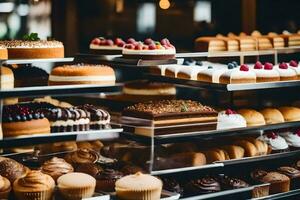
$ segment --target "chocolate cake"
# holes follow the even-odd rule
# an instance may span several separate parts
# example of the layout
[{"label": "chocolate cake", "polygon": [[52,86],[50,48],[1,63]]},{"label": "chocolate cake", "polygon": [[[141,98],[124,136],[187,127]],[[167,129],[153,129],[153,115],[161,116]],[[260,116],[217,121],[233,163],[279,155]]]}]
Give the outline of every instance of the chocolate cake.
[{"label": "chocolate cake", "polygon": [[47,86],[48,84],[48,79],[49,75],[47,72],[40,68],[34,66],[28,65],[22,65],[12,69],[14,74],[15,82],[15,87],[23,87],[42,86]]},{"label": "chocolate cake", "polygon": [[205,178],[201,178],[193,180],[192,180],[185,185],[184,188],[184,194],[187,196],[191,196],[205,194],[222,191],[221,190],[221,186],[219,182],[215,179],[211,177],[203,177]]}]

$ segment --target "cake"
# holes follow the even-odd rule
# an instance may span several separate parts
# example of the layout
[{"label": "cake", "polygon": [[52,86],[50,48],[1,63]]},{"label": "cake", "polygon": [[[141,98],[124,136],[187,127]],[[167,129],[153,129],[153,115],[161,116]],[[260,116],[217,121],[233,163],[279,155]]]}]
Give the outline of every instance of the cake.
[{"label": "cake", "polygon": [[266,183],[270,183],[270,194],[274,194],[278,193],[287,192],[290,190],[290,181],[289,177],[283,174],[276,172],[270,172],[266,174],[266,175],[261,178],[261,182]]},{"label": "cake", "polygon": [[3,60],[8,59],[8,52],[6,46],[0,44],[0,60]]},{"label": "cake", "polygon": [[46,41],[48,40],[41,40],[37,37],[33,36],[31,36],[35,34],[30,34],[32,35],[28,35],[32,38],[25,38],[25,40],[12,40],[0,41],[0,45],[4,45],[7,49],[8,53],[8,58],[11,59],[33,59],[54,58],[63,58],[64,56],[64,47],[62,43],[58,41],[52,40]]},{"label": "cake", "polygon": [[226,42],[222,39],[221,39],[214,37],[200,37],[196,39],[195,44],[195,50],[201,52],[215,52],[226,51]]},{"label": "cake", "polygon": [[251,109],[241,109],[236,112],[238,113],[244,117],[247,123],[247,126],[261,126],[266,124],[265,120],[263,115],[255,110]]},{"label": "cake", "polygon": [[296,150],[300,149],[300,131],[299,129],[297,130],[292,131],[290,130],[286,130],[280,131],[279,135],[284,138],[287,143],[289,146],[291,150]]},{"label": "cake", "polygon": [[84,110],[89,113],[88,116],[90,117],[89,124],[90,128],[94,130],[106,129],[111,128],[110,125],[111,116],[110,115],[106,110],[99,108],[90,104],[86,104],[76,107],[79,109]]},{"label": "cake", "polygon": [[289,177],[290,179],[290,189],[293,190],[298,189],[300,185],[300,171],[297,169],[292,167],[286,166],[282,166],[277,169],[279,173],[281,173]]},{"label": "cake", "polygon": [[287,143],[284,138],[283,138],[277,134],[271,131],[272,132],[268,132],[258,137],[257,139],[267,143],[269,146],[269,153],[279,153],[289,151],[289,147]]},{"label": "cake", "polygon": [[126,44],[125,41],[120,38],[115,38],[114,40],[110,39],[107,39],[103,37],[95,37],[91,42],[89,47],[91,52],[91,53],[107,55],[111,55],[122,54],[122,51],[125,44]]},{"label": "cake", "polygon": [[128,175],[116,181],[115,188],[116,192],[116,196],[121,200],[156,200],[160,199],[163,185],[161,180],[157,178],[147,174],[143,174],[139,172],[137,173],[132,175]]},{"label": "cake", "polygon": [[174,59],[175,58],[176,50],[174,46],[170,43],[168,39],[163,39],[159,42],[153,40],[149,38],[142,42],[137,42],[133,40],[126,43],[129,43],[125,45],[123,49],[122,54],[124,58],[133,59],[154,60],[170,59]]},{"label": "cake", "polygon": [[193,80],[197,80],[197,76],[200,71],[207,69],[207,67],[201,66],[190,66],[188,67],[184,67],[179,69],[177,74],[177,78],[182,79]]},{"label": "cake", "polygon": [[274,69],[272,64],[270,63],[265,63],[264,67],[259,61],[255,63],[253,70],[256,74],[256,82],[269,82],[280,81],[280,76],[278,71]]},{"label": "cake", "polygon": [[54,194],[55,185],[55,181],[51,178],[51,176],[44,174],[41,172],[36,170],[32,170],[24,177],[17,179],[13,184],[13,188],[15,196],[18,200],[51,200]]},{"label": "cake", "polygon": [[283,123],[285,122],[284,118],[282,114],[278,109],[274,108],[266,108],[262,110],[259,112],[263,115],[266,122],[266,124],[270,124]]},{"label": "cake", "polygon": [[30,169],[21,164],[14,160],[9,158],[1,157],[0,158],[0,175],[8,179],[12,184],[16,179],[24,177],[30,170]]},{"label": "cake", "polygon": [[192,196],[204,194],[207,194],[221,191],[221,185],[215,178],[209,177],[201,177],[203,178],[195,179],[194,179],[186,183],[184,187],[184,194],[187,196]]},{"label": "cake", "polygon": [[73,107],[72,105],[66,102],[62,101],[60,101],[49,96],[46,96],[41,98],[36,98],[32,101],[36,103],[47,103],[53,105],[54,107],[69,108]]},{"label": "cake", "polygon": [[33,108],[34,104],[28,103],[30,104],[20,104],[4,106],[3,111],[3,116],[2,120],[3,120],[2,126],[3,132],[4,137],[15,137],[23,135],[42,134],[46,134],[50,133],[50,124],[47,118],[45,118],[44,114],[36,111]]},{"label": "cake", "polygon": [[283,63],[278,64],[280,65],[275,66],[275,68],[279,73],[280,77],[280,81],[285,81],[296,80],[298,79],[297,74],[294,69],[289,68],[288,64],[283,62]]},{"label": "cake", "polygon": [[25,87],[42,86],[46,86],[48,85],[48,81],[49,75],[46,71],[40,68],[34,66],[28,65],[20,65],[15,68],[13,68],[13,72],[15,80],[15,87]]},{"label": "cake", "polygon": [[56,180],[61,176],[65,174],[70,173],[74,171],[74,168],[62,158],[61,158],[54,157],[49,160],[43,163],[43,164],[40,169],[42,173],[47,174],[52,177],[54,181],[58,181]]},{"label": "cake", "polygon": [[116,181],[123,177],[123,175],[121,172],[111,169],[105,169],[105,170],[97,175],[96,176],[96,191],[99,192],[111,192],[115,191],[115,185]]},{"label": "cake", "polygon": [[284,32],[284,33],[280,35],[284,40],[286,48],[287,47],[289,47],[300,46],[300,35],[298,34],[292,34],[288,32]]},{"label": "cake", "polygon": [[250,68],[246,65],[241,65],[239,69],[237,69],[229,70],[223,73],[220,77],[220,83],[225,84],[230,84],[247,83],[255,83],[256,81],[256,73],[249,69]]},{"label": "cake", "polygon": [[144,173],[145,171],[145,170],[138,166],[131,164],[127,164],[125,165],[121,168],[121,172],[125,175],[129,175],[134,174],[140,172]]},{"label": "cake", "polygon": [[180,185],[176,179],[169,177],[171,178],[167,177],[169,178],[162,177],[161,179],[163,183],[163,189],[168,191],[176,193],[182,195],[183,191],[183,189]]},{"label": "cake", "polygon": [[234,52],[239,51],[239,41],[233,38],[226,37],[221,35],[217,35],[216,38],[219,39],[223,40],[226,44],[226,50],[228,51],[232,51]]},{"label": "cake", "polygon": [[[1,74],[0,80],[0,84],[1,90],[9,90],[14,88],[14,75],[12,71],[12,70],[7,67],[2,66],[0,76]],[[2,100],[5,106],[6,105],[14,104],[18,103],[18,98],[6,98]]]},{"label": "cake", "polygon": [[114,85],[116,80],[115,73],[113,69],[111,67],[103,65],[80,64],[76,65],[66,65],[55,67],[52,71],[49,77],[49,81],[48,84],[51,85],[69,85],[84,84],[107,85]]},{"label": "cake", "polygon": [[93,196],[95,191],[96,181],[93,177],[87,174],[75,172],[71,173],[70,173],[60,176],[57,181],[57,186],[60,193],[64,199],[69,200],[73,200],[89,198]]},{"label": "cake", "polygon": [[240,45],[240,51],[253,51],[257,50],[257,44],[255,38],[250,36],[241,36],[237,37],[232,37],[238,40]]},{"label": "cake", "polygon": [[284,39],[277,34],[275,34],[269,33],[266,37],[270,39],[274,48],[275,49],[280,48],[284,48],[285,46],[285,44]]},{"label": "cake", "polygon": [[[129,124],[136,123],[137,119],[147,124],[140,123],[140,125],[129,131],[133,131],[135,134],[142,135],[150,137],[155,134],[164,134],[180,132],[185,131],[191,131],[212,130],[216,129],[217,121],[217,112],[213,109],[209,107],[203,105],[198,102],[189,100],[162,100],[158,101],[152,101],[144,103],[139,103],[132,106],[127,107],[122,113],[122,120],[128,121],[124,124]],[[177,129],[167,128],[170,126],[175,126],[178,125],[186,125],[175,128]],[[132,119],[134,120],[126,120],[128,117]]]},{"label": "cake", "polygon": [[165,73],[164,76],[173,78],[177,78],[178,73],[180,69],[185,68],[189,68],[189,66],[182,65],[178,65],[177,64],[173,65],[167,65],[165,69]]},{"label": "cake", "polygon": [[297,61],[293,60],[292,59],[289,63],[289,67],[295,71],[297,75],[297,78],[300,79],[300,70],[299,63]]},{"label": "cake", "polygon": [[[221,75],[222,74],[227,71],[232,69],[235,68],[235,66],[233,65],[228,66],[228,68],[223,65],[215,65],[213,66],[209,66],[205,69],[198,72],[197,76],[197,80],[199,81],[213,83],[219,83],[219,79]],[[233,68],[231,68],[232,66]]]},{"label": "cake", "polygon": [[235,111],[228,109],[225,111],[219,112],[218,117],[217,130],[222,130],[226,129],[239,128],[246,127],[247,125],[247,123],[243,116],[242,116],[238,114]]},{"label": "cake", "polygon": [[285,121],[287,122],[296,121],[300,121],[300,108],[294,107],[284,106],[286,107],[280,107],[277,109],[281,112],[283,116]]}]

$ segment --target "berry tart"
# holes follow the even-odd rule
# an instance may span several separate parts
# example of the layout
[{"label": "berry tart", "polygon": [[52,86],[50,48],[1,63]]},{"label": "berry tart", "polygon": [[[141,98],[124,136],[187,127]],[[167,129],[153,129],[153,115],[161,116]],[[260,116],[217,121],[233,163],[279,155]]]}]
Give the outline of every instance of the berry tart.
[{"label": "berry tart", "polygon": [[138,42],[133,39],[133,38],[129,38],[127,42],[123,49],[122,54],[124,58],[133,59],[155,60],[169,59],[173,59],[175,58],[176,50],[174,46],[170,43],[168,39],[163,39],[159,42],[153,40],[149,38],[147,39],[143,42]]},{"label": "berry tart", "polygon": [[224,73],[220,76],[220,83],[225,84],[230,84],[249,83],[255,83],[256,81],[256,76],[255,72],[251,71],[247,65],[243,64],[244,65],[241,65],[239,69],[236,68],[232,70],[229,70]]},{"label": "berry tart", "polygon": [[228,109],[225,111],[219,112],[218,117],[217,130],[230,129],[234,128],[238,128],[247,127],[247,123],[243,116],[232,110]]},{"label": "berry tart", "polygon": [[285,81],[296,80],[298,79],[296,71],[290,68],[287,63],[281,62],[283,63],[281,63],[277,66],[275,66],[275,69],[279,72],[280,76],[280,81]]},{"label": "berry tart", "polygon": [[31,59],[52,58],[63,58],[64,56],[64,47],[62,43],[58,41],[52,40],[41,40],[36,33],[32,33],[28,35],[24,35],[23,40],[12,40],[0,41],[0,45],[4,46],[7,48],[8,52],[8,58],[11,59]]},{"label": "berry tart", "polygon": [[114,70],[111,67],[103,65],[77,64],[79,65],[69,65],[59,66],[53,69],[49,77],[49,81],[48,84],[51,85],[66,85],[87,84],[93,84],[102,85],[115,84],[116,79]]},{"label": "berry tart", "polygon": [[265,63],[264,67],[259,61],[257,62],[256,62],[253,68],[253,70],[256,74],[256,82],[269,82],[280,81],[280,76],[278,71],[274,69],[273,68],[273,64],[269,63]]},{"label": "berry tart", "polygon": [[277,134],[273,132],[270,132],[266,133],[257,138],[257,139],[262,141],[268,144],[269,148],[268,149],[268,154],[271,153],[279,153],[289,151],[289,147],[285,139]]},{"label": "berry tart", "polygon": [[299,63],[297,61],[293,60],[292,59],[289,63],[289,67],[295,71],[297,75],[297,78],[300,79],[300,70]]},{"label": "berry tart", "polygon": [[125,44],[126,44],[125,41],[120,38],[115,38],[114,40],[101,37],[97,37],[92,40],[89,47],[91,52],[92,53],[106,55],[113,55],[122,54],[122,51]]},{"label": "berry tart", "polygon": [[0,60],[3,60],[8,59],[8,53],[7,49],[4,45],[0,45]]},{"label": "berry tart", "polygon": [[4,137],[14,137],[24,135],[41,134],[45,134],[50,133],[50,124],[47,118],[45,118],[44,114],[35,110],[35,105],[32,103],[28,103],[24,104],[20,104],[14,105],[4,106],[3,111],[3,121],[2,125]]}]

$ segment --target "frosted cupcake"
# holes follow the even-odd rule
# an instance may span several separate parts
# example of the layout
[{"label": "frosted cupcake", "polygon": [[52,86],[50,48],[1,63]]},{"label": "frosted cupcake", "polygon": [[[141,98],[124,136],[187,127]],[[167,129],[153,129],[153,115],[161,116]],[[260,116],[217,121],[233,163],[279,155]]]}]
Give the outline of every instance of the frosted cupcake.
[{"label": "frosted cupcake", "polygon": [[291,149],[291,150],[295,150],[300,149],[300,129],[299,129],[295,131],[288,130],[284,131],[283,130],[280,134],[280,136],[282,136],[284,138]]},{"label": "frosted cupcake", "polygon": [[242,115],[236,113],[236,112],[229,109],[225,110],[227,111],[223,111],[218,114],[218,117],[217,130],[221,130],[235,128],[240,128],[248,126],[246,121]]},{"label": "frosted cupcake", "polygon": [[120,179],[116,182],[116,186],[115,188],[118,199],[125,200],[156,200],[160,199],[161,195],[162,187],[162,181],[157,178],[150,175],[144,174],[143,174],[139,172],[137,174],[131,175],[126,176]]},{"label": "frosted cupcake", "polygon": [[278,153],[285,152],[289,150],[289,147],[287,143],[284,138],[273,132],[269,132],[267,133],[266,133],[257,138],[257,139],[267,143],[269,147],[268,149],[268,153]]}]

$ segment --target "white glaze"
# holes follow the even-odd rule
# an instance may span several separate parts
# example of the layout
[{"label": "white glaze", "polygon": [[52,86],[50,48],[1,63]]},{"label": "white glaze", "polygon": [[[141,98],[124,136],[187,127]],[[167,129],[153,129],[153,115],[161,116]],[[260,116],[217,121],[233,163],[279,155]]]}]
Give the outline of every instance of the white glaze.
[{"label": "white glaze", "polygon": [[277,77],[279,78],[280,76],[278,71],[274,69],[270,70],[260,69],[253,69],[253,70],[255,73],[257,78],[262,78],[266,77],[268,78]]},{"label": "white glaze", "polygon": [[221,130],[235,128],[239,128],[246,127],[247,125],[247,123],[243,116],[239,114],[232,114],[228,115],[224,112],[226,111],[223,111],[219,113],[218,116],[217,130]]},{"label": "white glaze", "polygon": [[290,67],[286,69],[283,69],[279,68],[279,65],[275,65],[277,66],[274,66],[274,69],[278,71],[280,75],[280,77],[293,77],[297,75],[295,71],[290,68]]},{"label": "white glaze", "polygon": [[286,141],[289,146],[296,147],[300,147],[300,136],[297,136],[299,135],[292,133],[294,132],[287,131],[285,132],[280,133],[280,137],[281,135]]},{"label": "white glaze", "polygon": [[272,149],[273,150],[283,150],[288,148],[288,145],[284,138],[278,135],[277,136],[275,139],[269,138],[265,135],[261,135],[261,136],[256,139],[258,139],[267,143]]},{"label": "white glaze", "polygon": [[238,68],[235,68],[231,70],[228,70],[221,75],[221,77],[226,77],[230,78],[230,83],[234,78],[234,80],[245,79],[256,79],[256,75],[255,72],[250,69],[248,70],[250,71],[243,71]]}]

